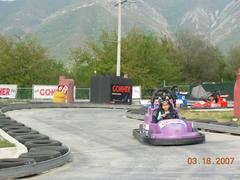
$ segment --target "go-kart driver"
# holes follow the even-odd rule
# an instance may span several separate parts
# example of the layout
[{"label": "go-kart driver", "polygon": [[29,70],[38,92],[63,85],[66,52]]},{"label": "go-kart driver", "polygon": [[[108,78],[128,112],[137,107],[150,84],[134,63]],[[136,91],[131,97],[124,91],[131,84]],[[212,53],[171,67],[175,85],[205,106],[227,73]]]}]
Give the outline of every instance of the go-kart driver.
[{"label": "go-kart driver", "polygon": [[211,104],[216,104],[218,102],[218,98],[216,96],[212,95],[210,97],[209,95],[208,102]]},{"label": "go-kart driver", "polygon": [[217,95],[216,97],[213,93],[212,95],[210,95],[206,102],[207,103],[208,103],[210,107],[219,107],[220,105],[219,103],[218,105],[218,100]]},{"label": "go-kart driver", "polygon": [[173,107],[172,103],[168,100],[170,99],[167,99],[160,101],[160,105],[156,112],[155,119],[156,123],[157,123],[162,120],[169,119],[178,119],[179,117],[177,112]]}]

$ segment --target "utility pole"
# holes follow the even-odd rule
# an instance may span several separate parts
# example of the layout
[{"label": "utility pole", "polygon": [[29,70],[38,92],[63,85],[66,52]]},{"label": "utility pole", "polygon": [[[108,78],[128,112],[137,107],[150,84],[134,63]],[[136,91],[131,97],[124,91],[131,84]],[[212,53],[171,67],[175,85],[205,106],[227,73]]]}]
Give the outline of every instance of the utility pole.
[{"label": "utility pole", "polygon": [[121,12],[122,4],[126,3],[129,0],[118,0],[118,3],[116,4],[118,7],[118,33],[117,48],[117,59],[116,72],[116,76],[120,76],[121,74]]}]

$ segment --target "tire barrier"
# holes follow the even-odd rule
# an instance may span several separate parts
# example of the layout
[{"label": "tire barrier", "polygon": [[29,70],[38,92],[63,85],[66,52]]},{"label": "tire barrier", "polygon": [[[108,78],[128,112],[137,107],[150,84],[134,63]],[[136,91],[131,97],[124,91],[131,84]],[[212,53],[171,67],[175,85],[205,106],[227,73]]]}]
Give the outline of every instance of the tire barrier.
[{"label": "tire barrier", "polygon": [[20,126],[24,127],[24,124],[15,122],[2,122],[4,123],[0,123],[0,128],[2,128],[8,126]]},{"label": "tire barrier", "polygon": [[[48,136],[41,134],[37,131],[25,126],[25,125],[14,120],[4,114],[0,114],[0,127],[11,136],[17,140],[25,145],[29,150],[29,152],[21,154],[18,158],[14,158],[0,159],[0,179],[18,178],[41,173],[57,167],[63,165],[71,160],[70,149],[66,146],[62,146],[61,142],[54,140],[50,140]],[[31,108],[28,106],[24,108],[25,105],[18,105],[13,108],[10,106],[4,106],[6,113],[6,109],[10,110],[25,109]]]},{"label": "tire barrier", "polygon": [[35,140],[48,140],[49,138],[48,136],[40,134],[28,134],[26,135],[16,136],[15,139],[20,142],[24,144],[25,142]]},{"label": "tire barrier", "polygon": [[0,119],[0,124],[9,122],[10,123],[16,123],[18,122],[12,119]]},{"label": "tire barrier", "polygon": [[49,160],[44,161],[26,165],[13,167],[9,168],[4,168],[0,169],[0,180],[17,178],[24,177],[28,176],[33,175],[39,174],[49,170],[52,169],[56,168],[65,164],[71,160],[71,156],[70,151],[68,148],[68,152],[63,155],[60,156]]},{"label": "tire barrier", "polygon": [[12,119],[10,117],[4,116],[0,116],[0,119]]},{"label": "tire barrier", "polygon": [[12,125],[8,125],[10,126],[6,126],[2,128],[2,129],[6,132],[14,130],[31,130],[31,128],[30,127],[22,126]]},{"label": "tire barrier", "polygon": [[41,151],[33,151],[21,154],[19,157],[22,158],[31,158],[35,160],[36,162],[40,162],[56,158],[57,157],[61,156],[61,153],[58,151],[45,150]]},{"label": "tire barrier", "polygon": [[29,152],[35,151],[39,151],[48,150],[46,151],[50,150],[59,151],[62,155],[66,153],[67,153],[68,149],[68,147],[64,146],[44,146],[42,147],[37,147],[31,148],[30,147]]},{"label": "tire barrier", "polygon": [[27,129],[19,129],[17,130],[12,130],[7,132],[10,136],[14,137],[24,135],[35,134],[39,134],[39,132],[35,130]]},{"label": "tire barrier", "polygon": [[29,149],[35,147],[50,146],[61,146],[62,144],[61,142],[54,140],[31,140],[33,141],[28,141],[23,144]]},{"label": "tire barrier", "polygon": [[0,119],[0,123],[11,122],[11,123],[16,122],[14,123],[18,122],[12,119]]},{"label": "tire barrier", "polygon": [[27,165],[35,164],[37,162],[34,159],[30,158],[8,158],[4,159],[0,159],[0,169],[8,168],[13,167]]}]

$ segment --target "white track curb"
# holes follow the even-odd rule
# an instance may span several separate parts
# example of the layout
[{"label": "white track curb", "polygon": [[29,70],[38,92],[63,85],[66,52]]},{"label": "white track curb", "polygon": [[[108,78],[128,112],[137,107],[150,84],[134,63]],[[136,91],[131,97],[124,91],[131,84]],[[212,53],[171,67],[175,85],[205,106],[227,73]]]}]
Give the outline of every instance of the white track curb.
[{"label": "white track curb", "polygon": [[10,142],[16,145],[14,146],[16,147],[0,148],[0,159],[7,158],[18,158],[18,157],[20,154],[28,152],[27,148],[22,144],[20,143],[15,139],[9,135],[4,131],[1,128],[0,131],[0,136],[4,138],[2,139],[5,139]]}]

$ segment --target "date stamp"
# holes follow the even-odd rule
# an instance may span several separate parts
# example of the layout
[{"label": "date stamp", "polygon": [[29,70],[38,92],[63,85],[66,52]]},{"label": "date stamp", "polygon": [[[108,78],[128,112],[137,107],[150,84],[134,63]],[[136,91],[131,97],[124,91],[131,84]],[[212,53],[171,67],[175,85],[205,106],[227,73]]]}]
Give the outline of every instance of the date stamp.
[{"label": "date stamp", "polygon": [[189,165],[231,165],[235,163],[236,159],[235,157],[187,157],[186,162]]}]

